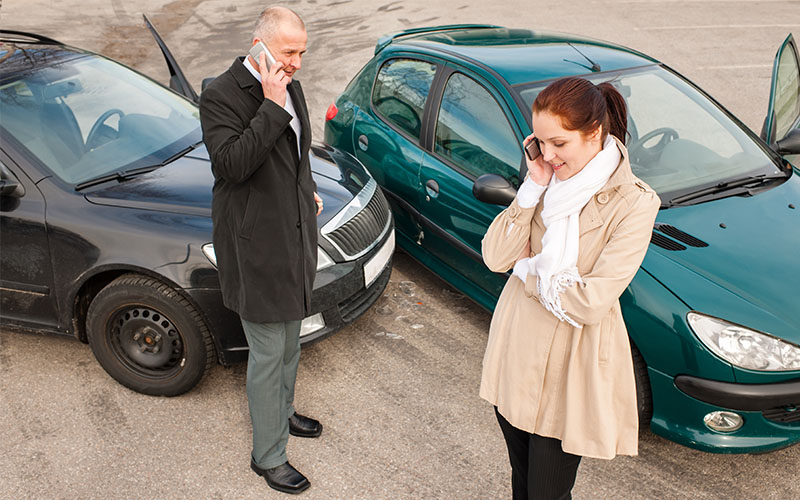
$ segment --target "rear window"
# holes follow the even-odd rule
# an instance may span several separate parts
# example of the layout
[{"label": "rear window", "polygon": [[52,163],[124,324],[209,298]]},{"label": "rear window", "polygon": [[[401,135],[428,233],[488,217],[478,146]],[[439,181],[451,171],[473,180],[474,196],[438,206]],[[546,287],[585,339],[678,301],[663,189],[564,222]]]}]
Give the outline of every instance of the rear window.
[{"label": "rear window", "polygon": [[375,111],[383,118],[415,139],[419,139],[424,108],[436,70],[436,65],[429,62],[411,59],[393,59],[386,62],[381,68],[377,76],[372,95],[372,101]]}]

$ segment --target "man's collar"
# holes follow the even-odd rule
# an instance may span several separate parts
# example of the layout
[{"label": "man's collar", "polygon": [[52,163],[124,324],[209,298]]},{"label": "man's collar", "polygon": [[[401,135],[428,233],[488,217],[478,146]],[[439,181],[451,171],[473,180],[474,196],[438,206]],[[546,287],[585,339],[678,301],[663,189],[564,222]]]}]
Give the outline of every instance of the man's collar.
[{"label": "man's collar", "polygon": [[243,63],[244,57],[238,57],[233,63],[230,68],[232,74],[241,88],[254,87],[257,83],[246,67]]},{"label": "man's collar", "polygon": [[260,84],[261,82],[261,75],[259,71],[254,68],[250,62],[249,56],[248,58],[246,55],[243,61],[243,64],[248,70],[257,80]]}]

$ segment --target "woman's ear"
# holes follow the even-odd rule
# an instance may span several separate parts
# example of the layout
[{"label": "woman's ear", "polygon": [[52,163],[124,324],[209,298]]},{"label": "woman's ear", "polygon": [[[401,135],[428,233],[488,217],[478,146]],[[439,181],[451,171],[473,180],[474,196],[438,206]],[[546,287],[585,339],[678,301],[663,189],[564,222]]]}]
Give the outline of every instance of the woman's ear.
[{"label": "woman's ear", "polygon": [[598,125],[594,130],[589,133],[588,140],[591,141],[600,141],[600,140],[602,136],[602,125]]}]

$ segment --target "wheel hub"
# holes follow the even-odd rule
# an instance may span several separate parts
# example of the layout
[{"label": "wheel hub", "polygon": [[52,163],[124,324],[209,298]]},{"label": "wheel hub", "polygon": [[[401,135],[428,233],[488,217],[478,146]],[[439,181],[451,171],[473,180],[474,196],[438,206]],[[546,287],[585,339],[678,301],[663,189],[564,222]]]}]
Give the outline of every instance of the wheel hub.
[{"label": "wheel hub", "polygon": [[170,320],[158,311],[147,307],[129,307],[119,312],[114,319],[112,329],[112,337],[122,360],[132,367],[140,371],[162,373],[178,366],[183,354],[183,349],[180,336],[177,330]]}]

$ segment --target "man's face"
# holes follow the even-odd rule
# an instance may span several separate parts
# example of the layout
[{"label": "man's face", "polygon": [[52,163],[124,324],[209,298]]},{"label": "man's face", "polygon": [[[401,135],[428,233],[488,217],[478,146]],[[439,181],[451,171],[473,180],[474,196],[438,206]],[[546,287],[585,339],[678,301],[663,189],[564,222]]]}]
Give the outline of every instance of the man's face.
[{"label": "man's face", "polygon": [[307,34],[305,30],[289,23],[285,23],[281,27],[275,34],[271,40],[264,42],[277,61],[283,63],[283,70],[289,78],[293,77],[294,73],[301,70],[302,58],[306,51],[307,38]]}]

